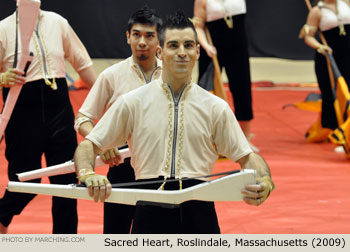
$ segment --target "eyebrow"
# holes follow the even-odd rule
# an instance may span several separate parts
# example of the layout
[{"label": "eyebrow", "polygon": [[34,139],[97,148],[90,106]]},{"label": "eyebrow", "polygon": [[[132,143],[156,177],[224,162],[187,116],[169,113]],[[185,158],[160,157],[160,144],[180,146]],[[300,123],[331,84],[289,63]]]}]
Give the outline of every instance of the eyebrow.
[{"label": "eyebrow", "polygon": [[[146,31],[147,34],[154,34],[157,32],[150,31]],[[142,33],[142,31],[135,29],[133,29],[132,32],[138,32]]]},{"label": "eyebrow", "polygon": [[[179,41],[175,40],[170,40],[172,41],[167,41],[167,44],[174,43],[179,43]],[[186,43],[195,43],[193,44],[197,43],[193,40],[187,40],[183,42]]]}]

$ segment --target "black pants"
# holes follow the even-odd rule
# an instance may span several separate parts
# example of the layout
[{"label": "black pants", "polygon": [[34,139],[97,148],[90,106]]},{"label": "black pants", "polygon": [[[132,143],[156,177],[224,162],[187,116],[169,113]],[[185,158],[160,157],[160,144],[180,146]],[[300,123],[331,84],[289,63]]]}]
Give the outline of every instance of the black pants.
[{"label": "black pants", "polygon": [[322,95],[322,100],[321,121],[322,127],[332,129],[336,129],[338,126],[336,115],[334,108],[334,102],[335,100],[333,94],[328,72],[327,64],[325,56],[324,56],[316,52],[315,59],[315,70],[319,87]]},{"label": "black pants", "polygon": [[[10,181],[18,181],[16,173],[24,172],[40,168],[42,155],[44,154],[48,166],[59,164],[71,160],[77,145],[76,134],[73,127],[74,117],[73,111],[69,99],[67,85],[65,79],[57,79],[58,90],[54,91],[49,87],[42,80],[33,82],[26,83],[23,87],[5,132],[6,148],[6,157],[8,161],[8,176]],[[53,233],[77,233],[77,201],[73,199],[67,199],[53,196],[52,203]],[[20,214],[24,207],[36,196],[32,194],[16,193],[6,191],[4,196],[0,201],[0,222],[5,226],[9,225],[14,215]],[[77,183],[76,175],[74,173],[65,175],[55,176],[49,178],[51,183],[60,184],[64,184]],[[8,90],[4,90],[3,96],[6,98]],[[29,182],[40,182],[39,178]]]},{"label": "black pants", "polygon": [[[248,121],[253,118],[252,101],[251,87],[250,70],[247,35],[246,36],[245,23],[245,15],[233,16],[234,29],[229,29],[223,19],[206,23],[211,35],[214,45],[217,49],[217,55],[220,66],[225,68],[229,83],[230,90],[233,96],[235,115],[238,121]],[[211,60],[203,49],[201,51],[199,61],[199,80],[206,70]]]},{"label": "black pants", "polygon": [[[132,233],[137,234],[220,234],[220,229],[218,223],[215,207],[213,202],[199,201],[187,201],[174,208],[169,208],[160,206],[146,205],[136,205],[135,215]],[[176,190],[180,187],[178,182],[168,182],[165,186],[165,190]],[[198,180],[191,180],[187,181],[183,181],[183,189],[202,182]],[[139,188],[156,189],[162,184],[154,184],[141,186]]]},{"label": "black pants", "polygon": [[[130,205],[119,204],[111,203],[104,203],[104,227],[103,234],[126,234],[130,233],[132,223],[134,215],[135,207]],[[110,168],[107,176],[111,184],[120,183],[130,182],[134,182],[135,178],[134,171],[130,163],[129,157],[124,163]]]},{"label": "black pants", "polygon": [[[334,102],[335,98],[333,94],[328,71],[326,57],[318,53],[315,53],[315,70],[319,86],[322,96],[322,127],[327,128],[334,129],[338,127],[337,117],[334,108]],[[328,44],[333,50],[333,56],[341,74],[344,78],[349,88],[350,88],[350,25],[345,23],[344,27],[346,32],[346,36],[339,35],[339,27],[334,28],[323,32],[323,34]]]}]

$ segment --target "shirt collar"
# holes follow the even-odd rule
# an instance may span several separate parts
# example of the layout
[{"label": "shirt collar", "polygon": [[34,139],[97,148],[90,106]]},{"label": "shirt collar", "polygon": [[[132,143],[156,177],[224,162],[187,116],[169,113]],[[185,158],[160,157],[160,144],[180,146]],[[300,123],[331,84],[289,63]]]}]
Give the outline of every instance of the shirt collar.
[{"label": "shirt collar", "polygon": [[[130,56],[131,61],[131,65],[135,67],[139,68],[139,66],[135,61],[133,57],[134,56]],[[157,58],[156,59],[156,67],[162,67],[162,61]]]}]

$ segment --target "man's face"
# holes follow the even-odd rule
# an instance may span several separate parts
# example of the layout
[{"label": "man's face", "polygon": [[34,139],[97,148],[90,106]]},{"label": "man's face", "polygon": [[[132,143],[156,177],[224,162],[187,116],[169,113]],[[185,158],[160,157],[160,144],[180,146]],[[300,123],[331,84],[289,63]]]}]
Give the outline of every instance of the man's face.
[{"label": "man's face", "polygon": [[191,28],[187,28],[183,29],[166,29],[165,34],[164,44],[163,48],[159,48],[158,54],[160,58],[163,62],[163,69],[176,78],[182,78],[187,76],[192,75],[192,71],[196,61],[199,57],[199,45],[196,44],[195,33]]},{"label": "man's face", "polygon": [[157,31],[155,26],[139,24],[136,24],[132,26],[131,30],[126,32],[127,38],[127,42],[130,46],[135,59],[138,61],[143,61],[154,58],[156,54],[158,43]]}]

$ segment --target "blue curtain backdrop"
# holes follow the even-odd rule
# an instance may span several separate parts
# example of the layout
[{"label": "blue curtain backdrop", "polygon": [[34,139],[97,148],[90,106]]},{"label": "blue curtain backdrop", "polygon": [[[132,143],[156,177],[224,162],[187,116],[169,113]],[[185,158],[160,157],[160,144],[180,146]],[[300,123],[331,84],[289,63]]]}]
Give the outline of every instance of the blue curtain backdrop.
[{"label": "blue curtain backdrop", "polygon": [[[164,16],[172,12],[177,9],[182,9],[189,16],[193,16],[193,0],[130,0],[126,1],[118,0],[42,0],[42,9],[57,12],[66,18],[83,42],[90,54],[94,58],[124,58],[130,56],[130,50],[126,42],[125,34],[127,21],[129,17],[133,12],[146,4],[152,8],[156,9],[160,16]],[[290,59],[313,59],[313,52],[302,41],[298,39],[298,34],[306,19],[307,11],[304,0],[246,0],[248,12],[247,15],[247,28],[249,40],[250,55],[253,57],[274,57]],[[14,12],[15,8],[15,0],[0,0],[0,20]]]}]

